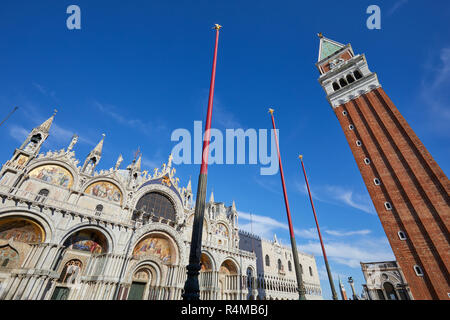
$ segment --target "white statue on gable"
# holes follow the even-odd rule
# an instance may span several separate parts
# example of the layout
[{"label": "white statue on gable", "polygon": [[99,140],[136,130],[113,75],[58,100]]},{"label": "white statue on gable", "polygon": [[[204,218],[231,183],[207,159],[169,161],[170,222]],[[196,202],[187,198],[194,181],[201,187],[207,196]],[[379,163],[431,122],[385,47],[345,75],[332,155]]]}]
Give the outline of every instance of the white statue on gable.
[{"label": "white statue on gable", "polygon": [[341,58],[337,58],[333,60],[329,63],[330,70],[334,69],[335,68],[339,65],[345,61]]},{"label": "white statue on gable", "polygon": [[73,148],[76,143],[77,143],[78,139],[78,135],[76,134],[75,133],[72,137],[71,141],[67,149],[67,152],[70,152]]},{"label": "white statue on gable", "polygon": [[30,152],[34,151],[34,150],[36,147],[36,143],[32,141],[30,141],[26,146],[24,150],[25,151]]}]

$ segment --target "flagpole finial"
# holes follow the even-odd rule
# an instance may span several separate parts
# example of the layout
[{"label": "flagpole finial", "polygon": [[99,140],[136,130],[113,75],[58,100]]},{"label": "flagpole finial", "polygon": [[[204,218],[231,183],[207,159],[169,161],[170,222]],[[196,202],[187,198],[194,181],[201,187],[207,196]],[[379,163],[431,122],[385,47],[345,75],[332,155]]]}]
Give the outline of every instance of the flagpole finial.
[{"label": "flagpole finial", "polygon": [[275,110],[271,108],[270,107],[268,112],[272,115],[273,115],[274,111]]},{"label": "flagpole finial", "polygon": [[302,160],[303,159],[303,155],[299,155],[299,159]]},{"label": "flagpole finial", "polygon": [[322,32],[320,32],[316,35],[320,38],[323,38],[323,36]]},{"label": "flagpole finial", "polygon": [[215,24],[214,28],[213,26],[213,29],[218,30],[219,30],[223,27],[222,26],[218,24]]}]

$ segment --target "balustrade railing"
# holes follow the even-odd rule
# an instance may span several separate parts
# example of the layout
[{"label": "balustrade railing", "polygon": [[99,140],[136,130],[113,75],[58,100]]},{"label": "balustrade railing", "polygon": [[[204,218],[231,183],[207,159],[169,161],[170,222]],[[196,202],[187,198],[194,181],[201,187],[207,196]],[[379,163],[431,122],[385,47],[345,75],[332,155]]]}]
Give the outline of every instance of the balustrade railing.
[{"label": "balustrade railing", "polygon": [[[7,196],[12,196],[22,200],[31,202],[37,205],[42,205],[48,207],[50,207],[68,212],[71,212],[87,216],[98,217],[100,216],[96,210],[83,207],[75,204],[54,199],[50,196],[45,196],[34,193],[29,191],[14,187],[3,185],[0,184],[0,194],[3,194]],[[101,212],[102,219],[116,221],[127,224],[132,224],[132,221],[130,219],[122,217],[106,212]]]}]

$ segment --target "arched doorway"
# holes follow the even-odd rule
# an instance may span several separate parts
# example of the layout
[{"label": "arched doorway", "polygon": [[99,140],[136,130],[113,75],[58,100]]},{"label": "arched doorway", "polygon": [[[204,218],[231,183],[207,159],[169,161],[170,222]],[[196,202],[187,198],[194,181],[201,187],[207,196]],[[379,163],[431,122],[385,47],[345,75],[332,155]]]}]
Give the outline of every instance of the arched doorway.
[{"label": "arched doorway", "polygon": [[238,270],[237,266],[235,262],[227,258],[221,265],[219,269],[219,282],[222,282],[222,285],[220,287],[220,295],[223,300],[234,300],[238,298],[238,293],[240,290],[240,280],[238,274]]},{"label": "arched doorway", "polygon": [[157,294],[158,274],[153,266],[149,265],[144,266],[140,267],[134,272],[130,289],[127,300],[153,300],[157,299]]},{"label": "arched doorway", "polygon": [[200,300],[209,300],[214,298],[213,295],[214,294],[213,289],[215,286],[214,280],[213,265],[210,257],[207,253],[202,253],[200,261],[201,267],[199,278],[200,292]]}]

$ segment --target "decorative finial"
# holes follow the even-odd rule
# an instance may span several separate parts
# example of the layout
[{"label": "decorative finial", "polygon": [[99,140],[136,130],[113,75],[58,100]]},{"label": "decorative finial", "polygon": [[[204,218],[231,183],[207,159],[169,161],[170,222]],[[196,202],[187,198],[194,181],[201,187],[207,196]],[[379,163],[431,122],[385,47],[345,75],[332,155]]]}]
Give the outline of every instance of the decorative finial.
[{"label": "decorative finial", "polygon": [[218,24],[215,24],[214,28],[213,26],[213,29],[218,30],[219,30],[223,27],[222,26]]},{"label": "decorative finial", "polygon": [[59,111],[56,109],[54,109],[54,114],[52,115],[57,115],[55,114]]},{"label": "decorative finial", "polygon": [[323,36],[322,32],[321,32],[317,34],[319,38],[323,38]]},{"label": "decorative finial", "polygon": [[272,115],[273,115],[274,111],[275,110],[271,108],[270,107],[268,112]]},{"label": "decorative finial", "polygon": [[303,156],[304,155],[299,155],[299,159],[302,160]]},{"label": "decorative finial", "polygon": [[102,133],[103,139],[105,138],[106,134],[104,133]]}]

